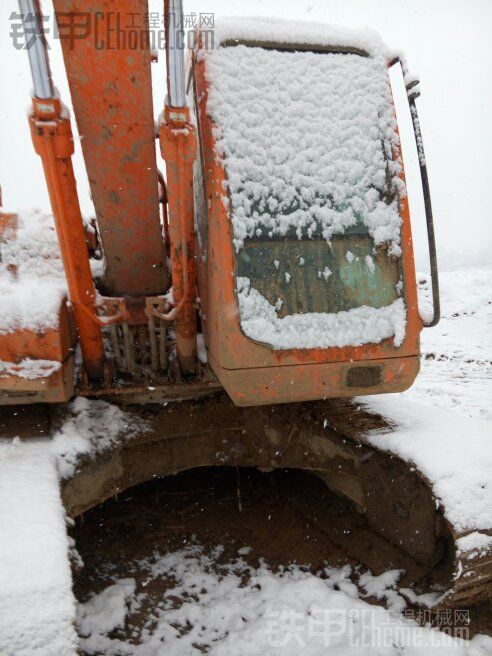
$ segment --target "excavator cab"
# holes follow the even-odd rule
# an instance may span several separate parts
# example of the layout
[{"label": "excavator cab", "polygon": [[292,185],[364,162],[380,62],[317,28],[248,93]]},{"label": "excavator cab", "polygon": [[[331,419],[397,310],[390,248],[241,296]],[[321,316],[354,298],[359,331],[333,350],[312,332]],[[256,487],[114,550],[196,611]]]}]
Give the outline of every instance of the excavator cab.
[{"label": "excavator cab", "polygon": [[355,45],[329,46],[227,38],[227,22],[222,43],[212,50],[196,47],[190,72],[190,102],[197,116],[199,152],[195,165],[195,217],[198,239],[197,263],[202,321],[212,368],[236,405],[253,405],[406,390],[411,385],[419,370],[419,334],[423,324],[418,314],[410,221],[402,157],[388,72],[388,61],[381,54],[368,52]]}]

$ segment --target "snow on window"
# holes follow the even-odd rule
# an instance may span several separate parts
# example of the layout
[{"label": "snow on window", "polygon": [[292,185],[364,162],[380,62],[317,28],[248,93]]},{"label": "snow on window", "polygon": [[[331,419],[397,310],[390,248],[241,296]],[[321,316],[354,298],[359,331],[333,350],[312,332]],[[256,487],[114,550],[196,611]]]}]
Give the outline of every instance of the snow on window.
[{"label": "snow on window", "polygon": [[365,260],[366,264],[371,275],[375,275],[375,264],[373,259],[370,255],[366,255]]},{"label": "snow on window", "polygon": [[331,269],[330,271],[329,267],[325,267],[322,271],[318,271],[318,276],[319,278],[323,278],[326,282],[329,278],[332,274]]},{"label": "snow on window", "polygon": [[398,139],[385,58],[335,53],[288,52],[239,45],[207,52],[206,69],[210,85],[207,109],[215,123],[214,134],[217,148],[226,168],[235,246],[238,251],[246,238],[263,234],[284,235],[294,232],[298,238],[321,236],[329,241],[331,237],[359,224],[365,227],[377,245],[388,243],[391,254],[400,255],[400,220],[396,191],[401,190],[400,162],[392,159],[392,147],[398,143]]},{"label": "snow on window", "polygon": [[[252,24],[229,23],[218,30],[219,40],[247,40],[259,42],[292,43],[308,42],[323,46],[352,46],[370,54],[278,50],[237,43],[202,53],[209,87],[207,111],[213,122],[217,153],[226,171],[227,208],[230,213],[235,250],[239,253],[247,240],[285,237],[290,240],[325,240],[329,249],[331,240],[347,233],[369,235],[375,246],[385,246],[390,257],[401,256],[398,196],[406,193],[399,175],[403,167],[399,158],[393,159],[399,143],[387,70],[388,52],[373,33],[366,39],[359,34],[343,34],[331,28],[325,35],[319,27],[306,27],[309,38],[301,39],[299,26],[281,23],[269,33],[267,20]],[[272,305],[252,284],[249,278],[238,275],[237,286],[241,327],[247,336],[277,349],[330,347],[376,343],[393,336],[396,347],[404,341],[406,317],[404,301],[400,298],[383,307],[363,306],[330,314],[315,311],[278,317],[278,304]],[[333,271],[328,267],[318,270],[318,276],[331,285]],[[372,258],[366,258],[366,274],[373,277],[376,266]],[[350,264],[356,257],[348,250],[345,257]],[[292,274],[286,272],[285,279],[289,282]]]},{"label": "snow on window", "polygon": [[389,305],[382,308],[375,308],[364,306],[334,314],[322,313],[309,313],[288,315],[282,318],[277,315],[278,308],[269,303],[265,297],[251,286],[248,278],[238,276],[237,285],[241,326],[247,337],[268,344],[275,349],[308,348],[321,348],[355,346],[367,343],[378,343],[386,338],[393,337],[396,347],[402,344],[405,334],[405,307],[402,299],[398,299]]}]

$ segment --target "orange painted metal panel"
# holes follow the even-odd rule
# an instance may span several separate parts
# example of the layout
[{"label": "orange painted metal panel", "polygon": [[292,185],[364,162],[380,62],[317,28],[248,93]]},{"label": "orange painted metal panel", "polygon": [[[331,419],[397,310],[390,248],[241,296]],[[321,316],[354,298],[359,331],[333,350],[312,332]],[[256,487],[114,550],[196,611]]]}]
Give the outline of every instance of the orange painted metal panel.
[{"label": "orange painted metal panel", "polygon": [[58,370],[45,376],[39,376],[31,380],[14,374],[8,374],[0,370],[0,405],[11,405],[23,403],[56,403],[68,401],[74,395],[74,383],[73,352],[75,345],[75,327],[64,298],[61,304],[59,314],[58,329],[48,329],[38,332],[31,330],[19,329],[11,333],[0,333],[0,360],[11,363],[20,364],[24,359],[53,361],[60,362],[61,366]]},{"label": "orange painted metal panel", "polygon": [[41,332],[21,328],[11,333],[0,333],[0,360],[9,362],[18,363],[25,358],[51,360],[62,362],[66,360],[75,346],[75,329],[67,308],[66,299],[61,303],[59,314],[58,329],[47,329]]},{"label": "orange painted metal panel", "polygon": [[348,374],[356,365],[351,362],[322,362],[303,365],[290,365],[278,367],[265,367],[238,369],[226,369],[221,367],[211,354],[209,354],[210,365],[234,403],[239,406],[252,406],[278,403],[299,402],[323,398],[349,397],[403,391],[411,386],[419,371],[420,361],[418,356],[372,360],[368,363],[370,368],[380,368],[380,380],[376,385],[355,387],[348,385]]},{"label": "orange painted metal panel", "polygon": [[[167,275],[159,216],[158,179],[155,152],[155,134],[153,113],[149,46],[145,39],[148,10],[147,0],[54,0],[67,74],[89,180],[107,265],[103,291],[110,294],[159,294],[167,288]],[[137,41],[129,33],[137,31]],[[130,31],[129,21],[137,27]]]},{"label": "orange painted metal panel", "polygon": [[41,377],[31,380],[13,375],[0,375],[0,405],[10,405],[40,403],[60,403],[68,401],[74,394],[74,380],[73,357],[69,357],[62,365],[59,370],[45,377]]}]

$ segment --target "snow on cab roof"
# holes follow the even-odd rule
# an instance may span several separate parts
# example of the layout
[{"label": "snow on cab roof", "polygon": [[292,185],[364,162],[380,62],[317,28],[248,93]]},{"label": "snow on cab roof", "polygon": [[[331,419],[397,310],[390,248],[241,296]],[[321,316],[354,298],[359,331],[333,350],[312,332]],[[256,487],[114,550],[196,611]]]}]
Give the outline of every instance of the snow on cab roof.
[{"label": "snow on cab roof", "polygon": [[214,33],[214,42],[215,48],[228,41],[243,41],[271,42],[289,44],[313,44],[323,47],[343,48],[347,47],[363,51],[371,56],[381,56],[387,59],[392,58],[397,54],[386,45],[376,31],[368,29],[357,29],[342,27],[336,25],[310,22],[281,20],[275,17],[245,17],[218,17],[215,22]]}]

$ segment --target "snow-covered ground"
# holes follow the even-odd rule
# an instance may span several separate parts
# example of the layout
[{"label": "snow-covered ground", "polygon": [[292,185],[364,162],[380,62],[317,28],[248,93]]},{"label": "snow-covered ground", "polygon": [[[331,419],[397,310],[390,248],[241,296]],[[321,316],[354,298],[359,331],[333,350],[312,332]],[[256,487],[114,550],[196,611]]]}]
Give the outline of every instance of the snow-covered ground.
[{"label": "snow-covered ground", "polygon": [[[388,572],[380,577],[362,576],[357,587],[349,578],[351,568],[327,569],[322,577],[314,576],[298,567],[274,574],[266,567],[251,569],[239,556],[235,562],[217,569],[216,559],[222,554],[219,546],[213,554],[204,554],[200,547],[188,547],[179,552],[156,556],[134,565],[148,572],[149,580],[159,578],[175,581],[166,599],[159,600],[139,636],[142,644],[138,646],[121,642],[117,636],[126,619],[137,613],[146,592],[134,596],[135,582],[132,578],[120,579],[80,607],[78,619],[82,638],[81,646],[87,653],[144,656],[190,656],[204,653],[215,656],[438,656],[477,656],[492,653],[492,639],[479,635],[469,642],[452,638],[442,632],[419,626],[403,614],[405,603],[394,589],[399,572]],[[370,595],[385,599],[393,611],[369,604],[362,597]]]},{"label": "snow-covered ground", "polygon": [[[444,513],[458,533],[490,528],[492,524],[492,448],[488,447],[492,433],[492,266],[443,272],[440,276],[442,315],[440,322],[435,328],[423,330],[421,347],[422,355],[421,371],[413,386],[402,394],[363,398],[364,405],[386,416],[400,427],[396,433],[370,436],[370,441],[379,448],[386,449],[399,455],[405,460],[414,462],[432,484],[436,499],[445,500]],[[429,277],[420,273],[418,277],[422,307],[429,304]],[[457,462],[462,462],[459,471],[456,467]],[[490,536],[487,543],[492,544]]]},{"label": "snow-covered ground", "polygon": [[[404,399],[414,400],[427,404],[457,411],[460,415],[492,420],[492,264],[484,267],[466,268],[441,272],[439,277],[441,289],[441,321],[435,328],[423,330],[421,340],[423,358],[421,371],[411,389],[402,395]],[[418,279],[424,296],[428,296],[428,276],[420,275]]]},{"label": "snow-covered ground", "polygon": [[5,656],[73,656],[78,640],[73,625],[75,602],[71,589],[71,575],[68,554],[69,545],[66,530],[63,506],[59,494],[58,473],[49,451],[37,445],[29,449],[17,448],[16,442],[0,446],[0,655]]}]

